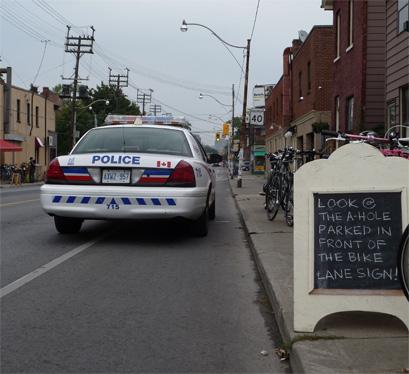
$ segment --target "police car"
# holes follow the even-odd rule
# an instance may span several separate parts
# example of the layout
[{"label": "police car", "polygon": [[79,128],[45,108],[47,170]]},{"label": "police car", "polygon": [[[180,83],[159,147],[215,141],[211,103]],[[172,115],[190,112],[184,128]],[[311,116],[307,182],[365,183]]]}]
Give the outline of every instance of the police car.
[{"label": "police car", "polygon": [[208,219],[214,219],[216,199],[215,194],[215,174],[210,164],[221,161],[221,156],[216,154],[208,156],[200,143],[180,121],[173,123],[154,121],[141,121],[141,117],[129,116],[120,116],[117,121],[111,119],[107,121],[108,125],[91,129],[80,139],[69,155],[56,157],[50,164],[47,171],[45,184],[41,187],[41,204],[46,213],[53,216],[56,229],[61,233],[74,233],[79,231],[84,219],[150,219],[182,217],[190,221],[197,236],[206,236],[208,231]]}]

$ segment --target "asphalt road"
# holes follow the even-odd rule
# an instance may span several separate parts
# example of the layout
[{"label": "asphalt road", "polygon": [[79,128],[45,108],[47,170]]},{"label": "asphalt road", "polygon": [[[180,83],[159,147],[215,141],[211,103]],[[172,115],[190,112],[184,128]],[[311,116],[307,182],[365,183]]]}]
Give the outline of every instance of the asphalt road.
[{"label": "asphalt road", "polygon": [[[39,202],[39,186],[0,189],[1,229],[1,289],[10,292],[1,298],[1,373],[61,373],[218,372],[289,372],[287,364],[280,361],[273,352],[280,343],[271,311],[266,303],[266,298],[257,281],[257,275],[229,187],[225,170],[217,169],[218,176],[216,221],[211,222],[209,235],[205,238],[192,237],[185,226],[177,222],[120,222],[86,221],[80,235],[57,235],[51,218],[42,212]],[[260,354],[261,350],[268,351],[267,357]]]}]

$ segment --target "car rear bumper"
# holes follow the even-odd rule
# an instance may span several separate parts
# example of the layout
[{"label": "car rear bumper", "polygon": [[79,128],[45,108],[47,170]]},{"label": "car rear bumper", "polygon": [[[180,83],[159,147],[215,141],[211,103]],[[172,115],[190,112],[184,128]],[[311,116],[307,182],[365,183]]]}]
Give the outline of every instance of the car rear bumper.
[{"label": "car rear bumper", "polygon": [[111,186],[94,186],[60,185],[45,184],[41,188],[41,204],[45,212],[51,215],[89,219],[150,219],[183,217],[189,219],[197,219],[202,213],[206,205],[207,193],[206,188],[178,188],[148,187],[150,188]]}]

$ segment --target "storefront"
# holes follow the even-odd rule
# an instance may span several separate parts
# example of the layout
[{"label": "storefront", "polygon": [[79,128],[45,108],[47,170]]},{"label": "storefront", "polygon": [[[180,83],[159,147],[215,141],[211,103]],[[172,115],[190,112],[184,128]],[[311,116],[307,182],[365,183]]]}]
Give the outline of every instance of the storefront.
[{"label": "storefront", "polygon": [[264,174],[265,170],[265,146],[263,145],[256,145],[253,147],[252,154],[252,170],[254,174]]}]

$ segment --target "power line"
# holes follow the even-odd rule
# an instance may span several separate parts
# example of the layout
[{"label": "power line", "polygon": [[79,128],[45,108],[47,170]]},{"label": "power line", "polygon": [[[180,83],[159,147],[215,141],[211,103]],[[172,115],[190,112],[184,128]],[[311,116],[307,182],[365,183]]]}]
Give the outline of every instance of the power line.
[{"label": "power line", "polygon": [[39,73],[42,66],[45,55],[46,50],[47,46],[47,43],[50,41],[48,40],[43,40],[45,41],[40,41],[45,43],[41,59],[40,64],[37,71],[32,84],[34,85]]},{"label": "power line", "polygon": [[64,17],[58,14],[58,12],[57,12],[47,4],[47,6],[43,5],[39,0],[32,0],[34,4],[35,4],[44,11],[46,12],[53,18],[58,22],[64,25],[72,26],[72,23]]},{"label": "power line", "polygon": [[[208,88],[204,87],[198,87],[203,84],[195,82],[185,82],[180,79],[164,75],[160,73],[147,68],[132,64],[127,64],[128,67],[132,68],[132,71],[137,74],[165,84],[175,86],[196,92],[200,90],[206,93],[213,94],[218,94],[228,96],[231,94],[220,86],[211,86],[207,85]],[[123,63],[111,56],[104,52],[104,50],[97,43],[96,47],[95,52],[107,65],[116,65],[122,68],[126,67]],[[216,87],[218,88],[211,88]]]},{"label": "power line", "polygon": [[[24,85],[24,86],[28,87],[28,83],[17,73],[17,71],[13,69],[13,74],[15,74],[20,80]],[[11,66],[13,65],[10,60],[9,60],[3,55],[0,57],[5,61]]]},{"label": "power line", "polygon": [[20,20],[22,19],[20,19],[7,9],[3,7],[2,8],[2,13],[3,11],[2,17],[10,23],[11,23],[16,27],[30,36],[35,38],[39,40],[45,39],[45,37],[25,23]]},{"label": "power line", "polygon": [[250,38],[251,39],[253,38],[254,30],[255,30],[256,22],[258,14],[259,7],[260,3],[260,0],[258,0],[256,11],[253,24],[252,30]]},{"label": "power line", "polygon": [[[37,0],[47,8],[59,18],[60,18],[65,25],[69,25],[74,26],[71,22],[60,13],[54,8],[48,4],[45,0]],[[87,28],[91,26],[86,26]]]},{"label": "power line", "polygon": [[[49,39],[48,37],[41,32],[37,30],[37,26],[13,11],[8,8],[4,8],[4,3],[1,7],[2,13],[2,18],[17,28],[31,37],[36,39],[40,41],[45,39]],[[63,48],[56,41],[50,40],[50,44],[56,47]]]},{"label": "power line", "polygon": [[23,9],[26,11],[24,12],[31,14],[32,18],[29,19],[33,20],[37,20],[37,19],[42,22],[39,22],[40,25],[42,25],[45,23],[49,25],[49,26],[53,28],[57,31],[61,33],[65,31],[61,28],[57,27],[44,19],[40,17],[29,9],[21,4],[18,0],[14,0],[15,3]]}]

